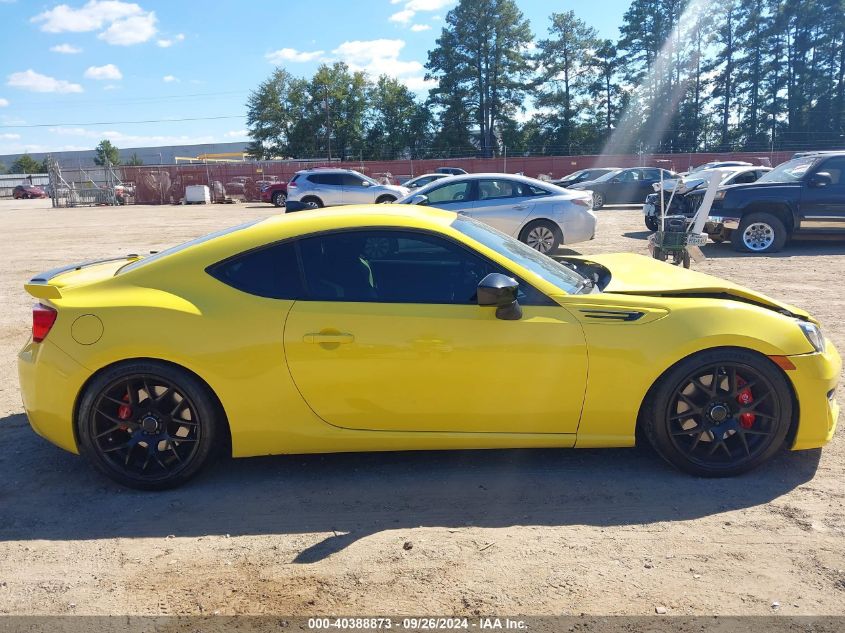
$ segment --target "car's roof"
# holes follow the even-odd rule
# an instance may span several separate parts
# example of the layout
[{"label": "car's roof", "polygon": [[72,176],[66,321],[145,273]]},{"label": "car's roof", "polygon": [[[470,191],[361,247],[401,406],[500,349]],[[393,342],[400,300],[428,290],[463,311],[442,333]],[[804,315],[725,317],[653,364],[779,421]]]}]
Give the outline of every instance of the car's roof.
[{"label": "car's roof", "polygon": [[296,174],[311,173],[315,172],[320,173],[360,173],[350,168],[319,167],[312,168],[308,168],[295,172]]},{"label": "car's roof", "polygon": [[125,274],[146,271],[152,272],[160,266],[178,266],[181,261],[193,260],[203,267],[241,252],[283,240],[324,231],[372,227],[401,227],[422,229],[447,228],[457,217],[456,213],[436,208],[403,205],[367,204],[323,208],[293,213],[280,214],[210,234],[142,259],[127,266]]}]

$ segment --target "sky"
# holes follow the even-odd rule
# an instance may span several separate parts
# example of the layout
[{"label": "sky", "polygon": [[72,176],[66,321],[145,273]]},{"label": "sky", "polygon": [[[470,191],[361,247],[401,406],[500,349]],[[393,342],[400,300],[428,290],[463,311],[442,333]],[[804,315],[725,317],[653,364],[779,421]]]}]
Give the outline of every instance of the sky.
[{"label": "sky", "polygon": [[[0,140],[0,154],[92,149],[103,137],[122,148],[248,140],[244,117],[246,96],[279,65],[299,76],[310,76],[320,63],[340,60],[375,77],[383,73],[397,77],[423,98],[427,91],[423,66],[455,0],[329,0],[303,1],[157,0],[70,0],[60,3],[35,0],[0,0]],[[606,37],[615,39],[629,0],[516,0],[538,38],[546,37],[550,13],[571,10]]]}]

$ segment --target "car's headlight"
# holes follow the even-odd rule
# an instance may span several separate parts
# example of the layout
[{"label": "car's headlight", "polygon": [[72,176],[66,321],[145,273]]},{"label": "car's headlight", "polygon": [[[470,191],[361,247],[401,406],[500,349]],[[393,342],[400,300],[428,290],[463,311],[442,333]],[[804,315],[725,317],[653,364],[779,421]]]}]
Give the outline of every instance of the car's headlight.
[{"label": "car's headlight", "polygon": [[724,199],[726,194],[726,190],[718,190],[715,195],[714,200],[715,201],[719,201]]},{"label": "car's headlight", "polygon": [[807,339],[813,347],[817,353],[823,353],[825,349],[825,339],[819,327],[812,323],[804,321],[799,321],[798,324]]}]

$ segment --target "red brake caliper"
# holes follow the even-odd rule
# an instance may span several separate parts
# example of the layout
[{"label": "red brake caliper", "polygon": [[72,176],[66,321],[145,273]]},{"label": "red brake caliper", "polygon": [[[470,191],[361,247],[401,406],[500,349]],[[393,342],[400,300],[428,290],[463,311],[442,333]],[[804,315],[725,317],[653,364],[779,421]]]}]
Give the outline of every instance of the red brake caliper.
[{"label": "red brake caliper", "polygon": [[[747,406],[753,403],[754,399],[750,388],[746,388],[741,390],[737,397],[737,401],[742,407]],[[746,412],[739,415],[740,424],[743,428],[748,429],[752,427],[756,419],[754,414]],[[742,387],[747,382],[742,378],[738,376],[737,377],[738,386]]]},{"label": "red brake caliper", "polygon": [[[132,410],[131,406],[127,404],[119,405],[118,412],[118,416],[120,420],[127,420],[131,418],[132,414]],[[129,393],[123,396],[122,400],[126,402],[130,402]],[[125,429],[124,430],[128,429],[128,425],[121,428]]]}]

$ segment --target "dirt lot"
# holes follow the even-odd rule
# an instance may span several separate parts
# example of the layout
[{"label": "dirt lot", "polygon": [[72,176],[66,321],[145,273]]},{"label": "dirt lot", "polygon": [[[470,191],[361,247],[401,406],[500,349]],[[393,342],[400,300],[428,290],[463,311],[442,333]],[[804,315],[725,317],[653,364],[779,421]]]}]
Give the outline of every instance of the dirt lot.
[{"label": "dirt lot", "polygon": [[[662,605],[672,614],[845,614],[845,441],[842,430],[826,450],[785,454],[751,475],[731,480],[703,481],[673,472],[648,450],[447,452],[278,457],[225,462],[186,488],[149,495],[122,489],[99,477],[81,460],[35,437],[22,414],[14,357],[28,335],[31,302],[21,284],[33,274],[61,264],[97,257],[156,249],[250,218],[274,213],[270,206],[152,207],[50,210],[40,201],[0,202],[0,296],[4,310],[0,311],[0,614],[184,614],[235,613],[318,614],[649,614]],[[810,310],[826,325],[827,336],[845,351],[844,243],[824,242],[794,246],[778,257],[739,257],[726,246],[706,246],[707,260],[693,267],[757,288]],[[582,253],[646,250],[646,233],[638,210],[603,209],[596,241],[573,247]]]}]

